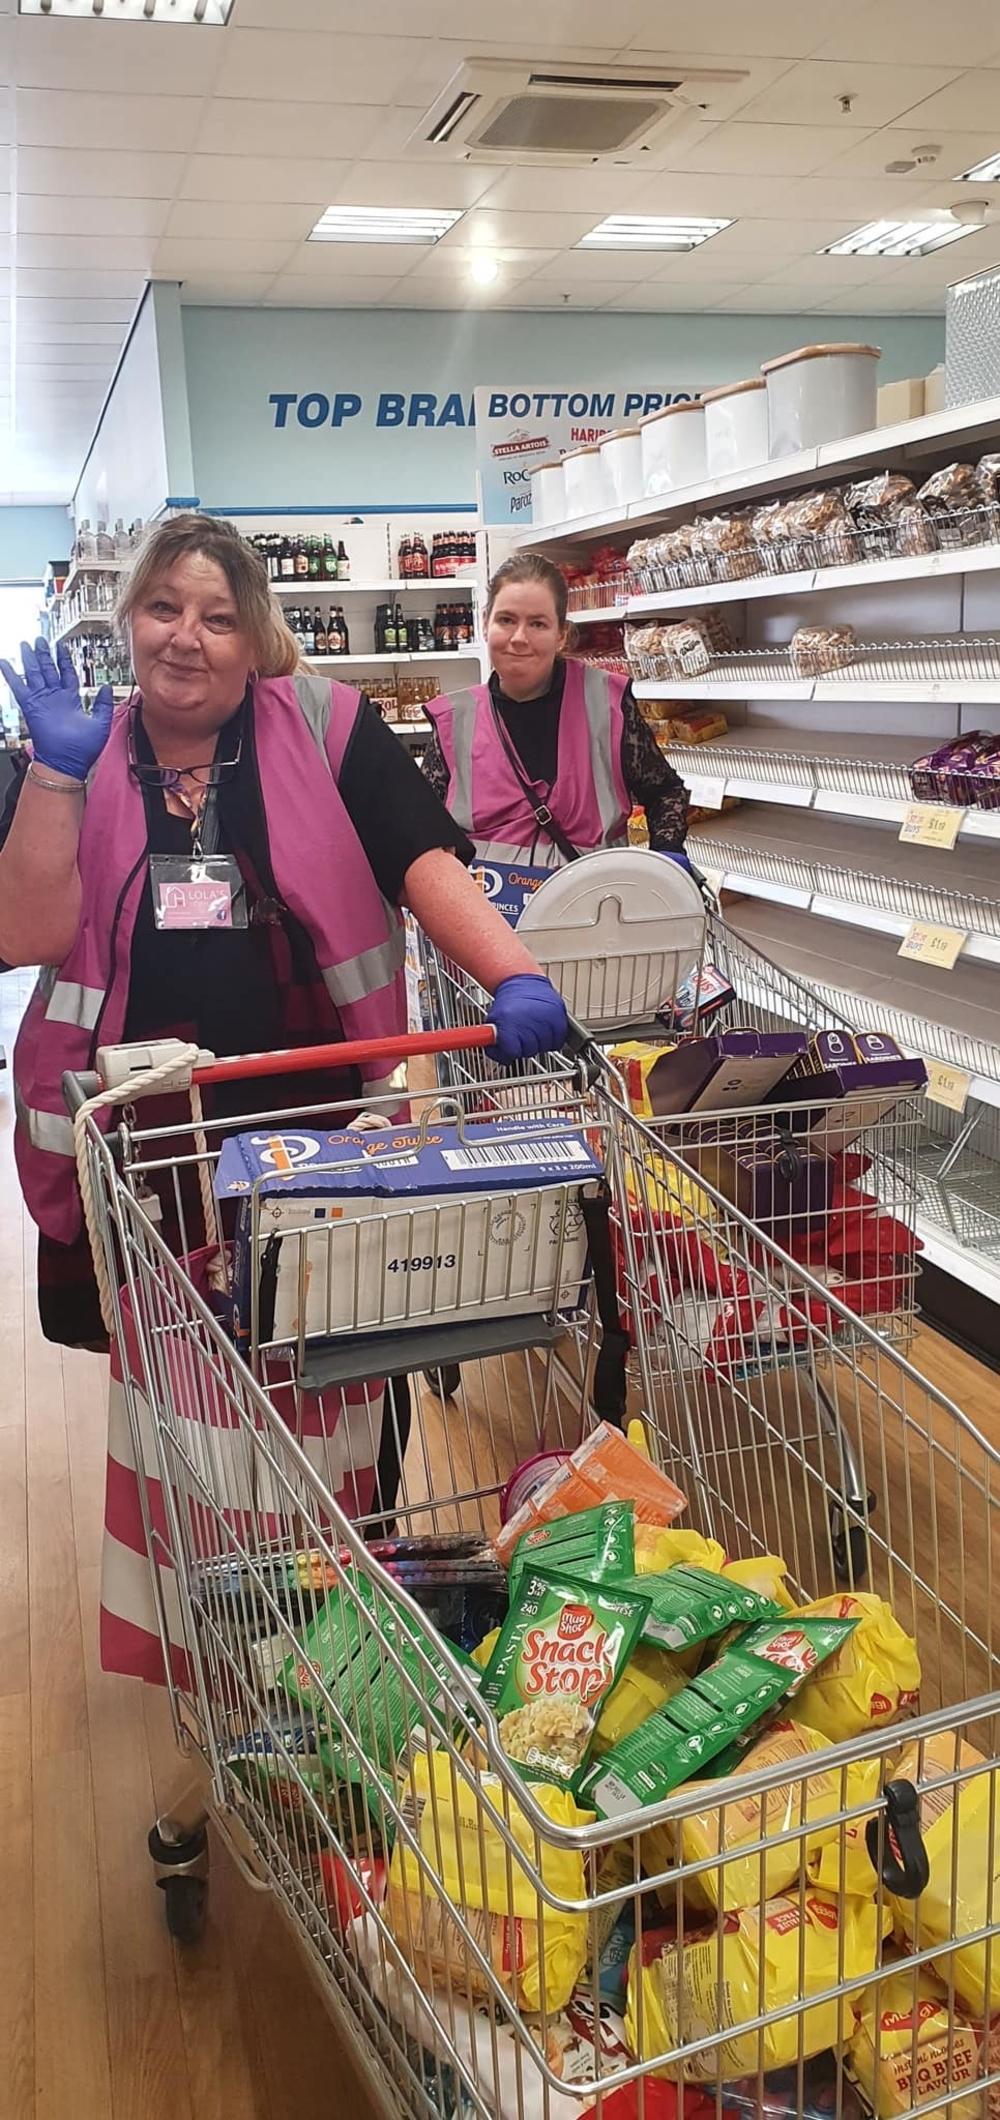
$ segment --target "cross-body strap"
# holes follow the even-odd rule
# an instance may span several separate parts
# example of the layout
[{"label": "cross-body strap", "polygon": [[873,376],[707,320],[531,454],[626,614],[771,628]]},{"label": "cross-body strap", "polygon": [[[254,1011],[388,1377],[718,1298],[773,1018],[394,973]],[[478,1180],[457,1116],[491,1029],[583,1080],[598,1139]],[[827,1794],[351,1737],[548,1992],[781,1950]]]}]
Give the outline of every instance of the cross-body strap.
[{"label": "cross-body strap", "polygon": [[516,779],[531,808],[536,823],[568,863],[579,859],[581,854],[555,820],[548,804],[539,798],[537,786],[529,780],[491,693],[490,705],[496,731]]}]

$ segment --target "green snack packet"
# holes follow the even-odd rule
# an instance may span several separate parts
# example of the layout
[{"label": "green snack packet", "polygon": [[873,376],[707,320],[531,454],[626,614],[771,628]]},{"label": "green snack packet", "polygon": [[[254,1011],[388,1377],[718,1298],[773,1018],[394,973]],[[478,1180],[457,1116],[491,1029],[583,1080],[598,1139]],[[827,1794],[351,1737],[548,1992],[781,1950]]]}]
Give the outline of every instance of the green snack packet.
[{"label": "green snack packet", "polygon": [[704,1682],[728,1663],[730,1656],[765,1661],[790,1673],[789,1698],[795,1694],[820,1664],[840,1648],[859,1623],[858,1618],[801,1617],[785,1613],[779,1625],[769,1623],[752,1627],[742,1634],[738,1643],[718,1663],[699,1675],[698,1683],[704,1690]]},{"label": "green snack packet", "polygon": [[566,1569],[592,1584],[633,1577],[635,1565],[634,1502],[614,1501],[530,1528],[519,1540],[511,1559],[509,1571],[510,1594],[515,1595],[526,1566]]},{"label": "green snack packet", "polygon": [[[315,1718],[328,1758],[341,1779],[361,1786],[377,1814],[379,1794],[391,1794],[396,1776],[406,1769],[415,1753],[439,1743],[439,1731],[425,1726],[425,1701],[447,1729],[454,1721],[445,1691],[449,1678],[441,1654],[442,1644],[432,1629],[402,1611],[395,1615],[384,1596],[377,1598],[368,1577],[356,1574],[351,1589],[330,1597],[306,1630],[300,1650],[286,1660],[278,1679],[279,1690]],[[482,1676],[470,1657],[448,1644],[477,1690]],[[351,1733],[349,1741],[332,1714],[317,1679],[331,1695]],[[382,1644],[395,1652],[415,1691],[406,1682]],[[419,1652],[431,1666],[432,1678]]]},{"label": "green snack packet", "polygon": [[756,1622],[771,1621],[782,1615],[779,1605],[746,1587],[693,1565],[678,1565],[664,1574],[636,1576],[621,1586],[645,1595],[650,1607],[643,1629],[643,1641],[678,1652],[708,1640],[735,1624],[743,1626]]},{"label": "green snack packet", "polygon": [[602,1702],[616,1684],[638,1640],[648,1608],[646,1597],[613,1585],[593,1586],[567,1572],[529,1568],[522,1576],[482,1682],[482,1698],[497,1714],[501,1742],[510,1759],[530,1779],[569,1787],[587,1759]]},{"label": "green snack packet", "polygon": [[715,1706],[700,1695],[693,1682],[577,1781],[576,1799],[609,1819],[642,1807],[655,1806],[690,1778],[701,1777],[710,1762],[729,1748],[743,1729],[750,1728],[778,1704],[787,1692],[787,1674],[762,1664],[752,1683],[743,1685],[727,1710]]}]

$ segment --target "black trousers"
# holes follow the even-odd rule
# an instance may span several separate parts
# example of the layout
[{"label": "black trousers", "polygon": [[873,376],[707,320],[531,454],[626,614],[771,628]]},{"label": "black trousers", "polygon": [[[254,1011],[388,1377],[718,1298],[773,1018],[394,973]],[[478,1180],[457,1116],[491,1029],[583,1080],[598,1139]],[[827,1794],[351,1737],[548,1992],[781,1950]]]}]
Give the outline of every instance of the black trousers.
[{"label": "black trousers", "polygon": [[402,1468],[412,1423],[412,1398],[409,1378],[404,1374],[387,1379],[384,1399],[382,1429],[377,1461],[372,1507],[373,1515],[377,1512],[376,1520],[368,1527],[370,1536],[392,1536],[395,1526],[394,1512],[400,1488]]}]

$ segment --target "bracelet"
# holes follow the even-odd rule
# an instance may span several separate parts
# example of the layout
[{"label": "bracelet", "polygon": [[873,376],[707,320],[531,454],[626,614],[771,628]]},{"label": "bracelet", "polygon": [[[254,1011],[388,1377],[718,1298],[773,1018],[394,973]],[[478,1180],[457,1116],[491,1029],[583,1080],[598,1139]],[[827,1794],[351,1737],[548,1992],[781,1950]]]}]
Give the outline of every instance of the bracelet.
[{"label": "bracelet", "polygon": [[36,763],[33,759],[28,767],[27,778],[45,791],[71,795],[81,792],[85,792],[86,782],[82,780],[75,780],[70,784],[42,777]]}]

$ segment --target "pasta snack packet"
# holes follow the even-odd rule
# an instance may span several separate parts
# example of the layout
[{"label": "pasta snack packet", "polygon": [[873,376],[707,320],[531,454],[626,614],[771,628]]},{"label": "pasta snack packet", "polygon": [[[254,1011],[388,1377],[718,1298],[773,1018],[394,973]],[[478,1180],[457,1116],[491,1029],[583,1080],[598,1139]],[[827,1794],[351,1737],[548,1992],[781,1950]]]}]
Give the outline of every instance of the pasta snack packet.
[{"label": "pasta snack packet", "polygon": [[947,1988],[923,1967],[884,1979],[860,1997],[860,2018],[848,2047],[850,2069],[878,2120],[893,2120],[934,2097],[956,2092],[944,2109],[951,2120],[983,2120],[983,2091],[975,2089],[979,2071],[979,2036],[960,2012],[950,2013]]},{"label": "pasta snack packet", "polygon": [[[586,1962],[589,1937],[588,1913],[566,1913],[542,1903],[532,1873],[537,1871],[547,1891],[562,1902],[586,1899],[583,1853],[537,1836],[535,1825],[496,1777],[484,1772],[473,1786],[456,1773],[449,1753],[436,1752],[415,1757],[403,1793],[420,1854],[411,1851],[406,1836],[397,1835],[389,1868],[385,1916],[401,1952],[428,1993],[438,1982],[476,1999],[492,2001],[494,1995],[464,1937],[470,1932],[506,1993],[525,2011],[558,2010],[568,2003]],[[579,1810],[568,1792],[540,1784],[532,1792],[553,1826],[571,1829],[591,1822],[592,1814]],[[493,1811],[502,1820],[517,1852],[509,1852],[507,1839],[490,1817]]]},{"label": "pasta snack packet", "polygon": [[[717,2045],[684,2053],[661,2073],[703,2083],[790,2067],[798,2061],[800,2037],[804,2060],[838,2046],[853,2022],[852,2004],[833,1997],[795,2013],[793,2006],[873,1969],[878,1953],[878,1916],[874,1900],[849,1898],[842,1902],[815,1891],[804,1898],[776,1896],[762,1905],[727,1914],[720,1925],[672,1937],[655,1930],[631,1953],[625,2025],[631,2047],[641,2059],[723,2034]],[[765,2012],[769,2020],[760,2030],[740,2030]],[[784,2006],[793,2013],[774,2018]]]},{"label": "pasta snack packet", "polygon": [[539,1524],[523,1534],[514,1551],[509,1568],[509,1591],[514,1595],[526,1566],[565,1568],[581,1576],[589,1583],[616,1581],[633,1575],[635,1560],[633,1502],[610,1502],[546,1524]]},{"label": "pasta snack packet", "polygon": [[954,1734],[946,1733],[904,1747],[894,1767],[894,1778],[911,1781],[918,1789],[921,1832],[930,1867],[929,1882],[917,1900],[891,1899],[896,1933],[915,1950],[942,1947],[934,1966],[978,2023],[992,2018],[1000,2009],[1000,1950],[993,1939],[964,1943],[960,1940],[992,1925],[1000,1899],[1000,1854],[995,1835],[995,1819],[1000,1808],[1000,1768]]},{"label": "pasta snack packet", "polygon": [[713,1685],[710,1698],[702,1688],[708,1672],[686,1686],[580,1777],[576,1785],[581,1800],[591,1804],[602,1817],[613,1818],[656,1805],[688,1779],[702,1774],[710,1763],[777,1706],[788,1693],[789,1677],[779,1667],[728,1657],[713,1668],[724,1677]]},{"label": "pasta snack packet", "polygon": [[[727,1910],[747,1907],[789,1888],[814,1853],[839,1839],[838,1811],[877,1796],[880,1763],[876,1759],[854,1763],[844,1772],[818,1769],[762,1794],[727,1800],[725,1786],[714,1780],[705,1785],[706,1809],[678,1821],[679,1859],[686,1865],[717,1854],[721,1865],[685,1880],[685,1891]],[[741,1776],[783,1764],[799,1768],[810,1755],[827,1749],[826,1740],[819,1734],[789,1719],[775,1724],[745,1752],[738,1769]],[[740,1845],[771,1839],[797,1828],[801,1837],[739,1857]],[[874,1890],[875,1877],[866,1855],[868,1890]]]},{"label": "pasta snack packet", "polygon": [[781,1617],[781,1607],[756,1592],[701,1568],[679,1563],[663,1575],[635,1577],[629,1587],[645,1595],[649,1608],[643,1628],[643,1641],[679,1653],[712,1638],[736,1623],[744,1625]]},{"label": "pasta snack packet", "polygon": [[594,1586],[568,1573],[528,1569],[523,1575],[482,1682],[482,1698],[497,1714],[501,1745],[527,1779],[569,1787],[587,1760],[603,1701],[618,1682],[637,1643],[649,1607],[646,1598],[613,1584]]},{"label": "pasta snack packet", "polygon": [[886,1601],[871,1593],[853,1592],[817,1600],[801,1608],[800,1616],[831,1617],[856,1620],[854,1631],[844,1645],[803,1688],[797,1703],[797,1719],[822,1733],[831,1744],[852,1738],[918,1709],[921,1669],[915,1641],[905,1633]]},{"label": "pasta snack packet", "polygon": [[[842,1649],[858,1624],[857,1617],[804,1616],[797,1611],[784,1616],[779,1626],[767,1624],[749,1628],[728,1655],[762,1660],[780,1667],[792,1675],[791,1693],[798,1695],[805,1681],[822,1663]],[[727,1660],[724,1656],[713,1669],[718,1671]],[[709,1677],[711,1673],[703,1673],[701,1682]]]}]

